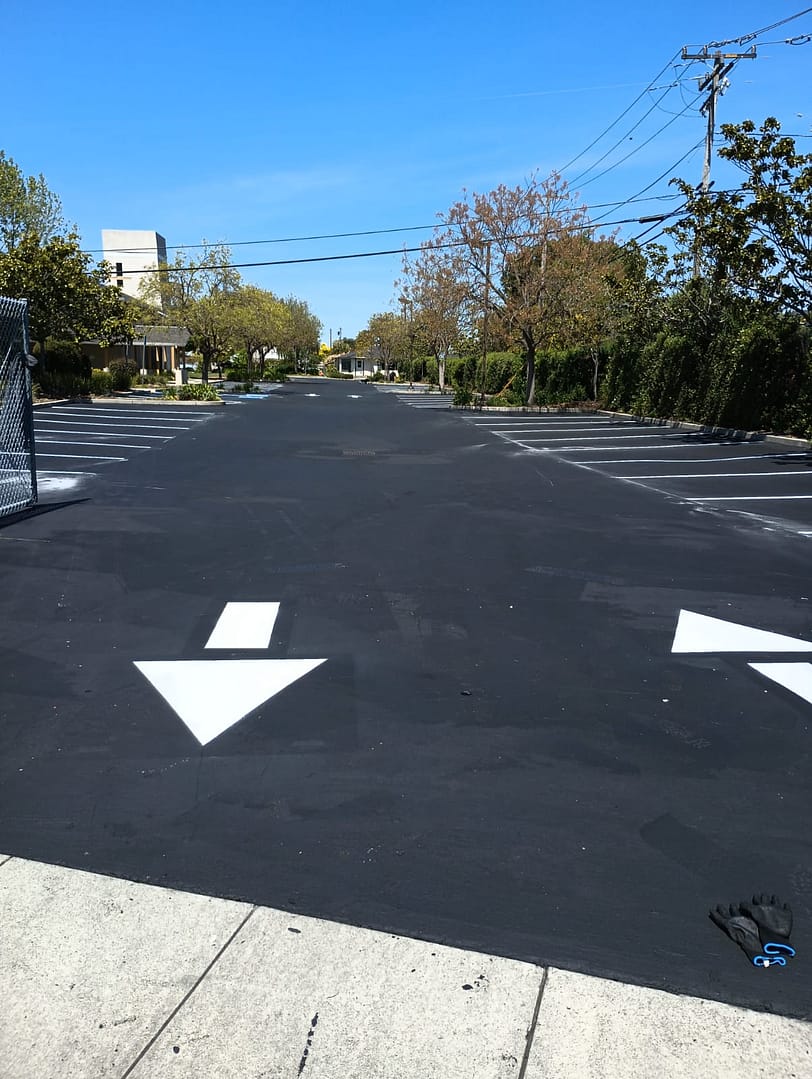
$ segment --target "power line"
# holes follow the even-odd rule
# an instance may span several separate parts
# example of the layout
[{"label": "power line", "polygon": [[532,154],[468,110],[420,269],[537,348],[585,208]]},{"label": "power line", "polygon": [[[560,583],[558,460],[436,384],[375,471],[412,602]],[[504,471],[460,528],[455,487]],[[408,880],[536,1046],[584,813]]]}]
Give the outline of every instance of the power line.
[{"label": "power line", "polygon": [[[601,163],[636,130],[667,95],[668,91],[667,89],[650,107],[636,123],[629,129],[596,161],[586,169],[581,172],[570,182],[572,186],[576,185],[581,178],[585,176]],[[683,111],[687,111],[688,105]],[[591,180],[586,183],[592,182]]]},{"label": "power line", "polygon": [[812,12],[812,7],[810,7],[760,29],[740,36],[721,41],[713,41],[704,46],[706,49],[719,48],[732,44],[737,44],[742,45],[757,38],[762,34],[786,24],[794,20]]},{"label": "power line", "polygon": [[[702,145],[704,141],[704,136],[672,165],[659,176],[629,199],[617,205],[615,209],[619,210],[622,206],[637,200],[639,196],[661,181],[667,176],[692,154],[696,152]],[[594,223],[597,224],[601,222],[602,218],[598,217]],[[682,196],[676,195],[672,197],[680,197]]]},{"label": "power line", "polygon": [[581,158],[624,118],[639,101],[649,92],[660,77],[672,65],[679,55],[679,50],[665,64],[645,88],[615,120],[611,123],[583,150],[569,161],[559,170],[562,174],[573,164]]},{"label": "power line", "polygon": [[686,106],[681,112],[675,115],[644,141],[619,160],[585,182],[582,187],[594,182],[622,164],[632,156],[641,150],[656,137],[664,131],[687,112],[691,106]]},{"label": "power line", "polygon": [[[153,272],[165,276],[177,274],[196,272],[201,269],[212,271],[314,263],[416,253],[423,251],[423,247],[402,247],[394,249],[335,255],[315,256],[303,258],[239,263],[231,262],[212,266],[198,267],[168,267],[159,271],[131,270],[125,269],[115,276]],[[449,240],[435,244],[434,249],[452,248],[467,245],[467,240]],[[565,227],[573,231],[589,231],[595,228],[595,223],[589,222],[579,225],[570,225]],[[628,218],[614,221],[604,222],[605,226],[639,223],[640,218]],[[505,239],[518,240],[532,237],[535,232],[506,236]],[[561,232],[565,226],[561,226]]]}]

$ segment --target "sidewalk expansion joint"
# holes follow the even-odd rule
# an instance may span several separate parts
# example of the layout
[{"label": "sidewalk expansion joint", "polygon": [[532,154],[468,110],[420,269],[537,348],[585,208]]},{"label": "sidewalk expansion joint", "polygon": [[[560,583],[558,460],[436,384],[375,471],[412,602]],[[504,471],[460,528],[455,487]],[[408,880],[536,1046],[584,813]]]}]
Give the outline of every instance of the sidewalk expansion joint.
[{"label": "sidewalk expansion joint", "polygon": [[131,1063],[122,1074],[120,1079],[127,1079],[188,1001],[235,939],[245,927],[248,921],[258,908],[253,906],[219,950],[180,1001],[172,1010],[164,1021]]},{"label": "sidewalk expansion joint", "polygon": [[519,1073],[516,1079],[525,1079],[526,1074],[533,1042],[536,1030],[543,996],[548,977],[548,967],[542,968],[542,977],[531,1022],[528,1028],[526,1036],[526,1044]]}]

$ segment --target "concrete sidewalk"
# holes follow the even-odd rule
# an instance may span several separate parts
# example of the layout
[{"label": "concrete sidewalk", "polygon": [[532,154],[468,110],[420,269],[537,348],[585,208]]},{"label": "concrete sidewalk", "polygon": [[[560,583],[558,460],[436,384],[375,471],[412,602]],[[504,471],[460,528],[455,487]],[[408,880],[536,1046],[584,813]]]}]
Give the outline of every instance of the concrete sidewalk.
[{"label": "concrete sidewalk", "polygon": [[490,1079],[700,1079],[802,1078],[812,1076],[812,1025],[780,1017],[282,912],[0,856],[2,947],[0,958],[0,1075],[5,1079],[162,1079],[167,1076],[189,1079]]}]

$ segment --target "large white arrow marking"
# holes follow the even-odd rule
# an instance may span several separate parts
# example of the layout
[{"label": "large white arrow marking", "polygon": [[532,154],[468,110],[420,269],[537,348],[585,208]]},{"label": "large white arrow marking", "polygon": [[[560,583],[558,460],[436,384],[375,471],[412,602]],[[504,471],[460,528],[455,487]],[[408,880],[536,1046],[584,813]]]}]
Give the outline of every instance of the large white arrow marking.
[{"label": "large white arrow marking", "polygon": [[671,653],[778,652],[812,652],[812,643],[780,634],[753,628],[681,609],[672,646]]},{"label": "large white arrow marking", "polygon": [[788,663],[749,663],[748,665],[763,675],[797,695],[806,701],[812,704],[812,664],[804,662]]},{"label": "large white arrow marking", "polygon": [[285,688],[323,663],[326,659],[310,659],[266,660],[251,659],[247,660],[218,660],[134,662],[136,666],[168,703],[201,744],[205,745]]}]

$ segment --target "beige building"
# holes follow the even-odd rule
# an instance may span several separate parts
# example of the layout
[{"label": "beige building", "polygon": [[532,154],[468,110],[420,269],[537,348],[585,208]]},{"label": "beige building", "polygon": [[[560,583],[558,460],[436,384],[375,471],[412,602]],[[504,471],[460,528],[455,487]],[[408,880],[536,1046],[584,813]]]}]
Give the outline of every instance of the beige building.
[{"label": "beige building", "polygon": [[103,258],[112,266],[110,283],[118,288],[129,297],[140,298],[140,286],[142,281],[161,264],[167,263],[166,239],[155,231],[141,230],[102,229]]}]

